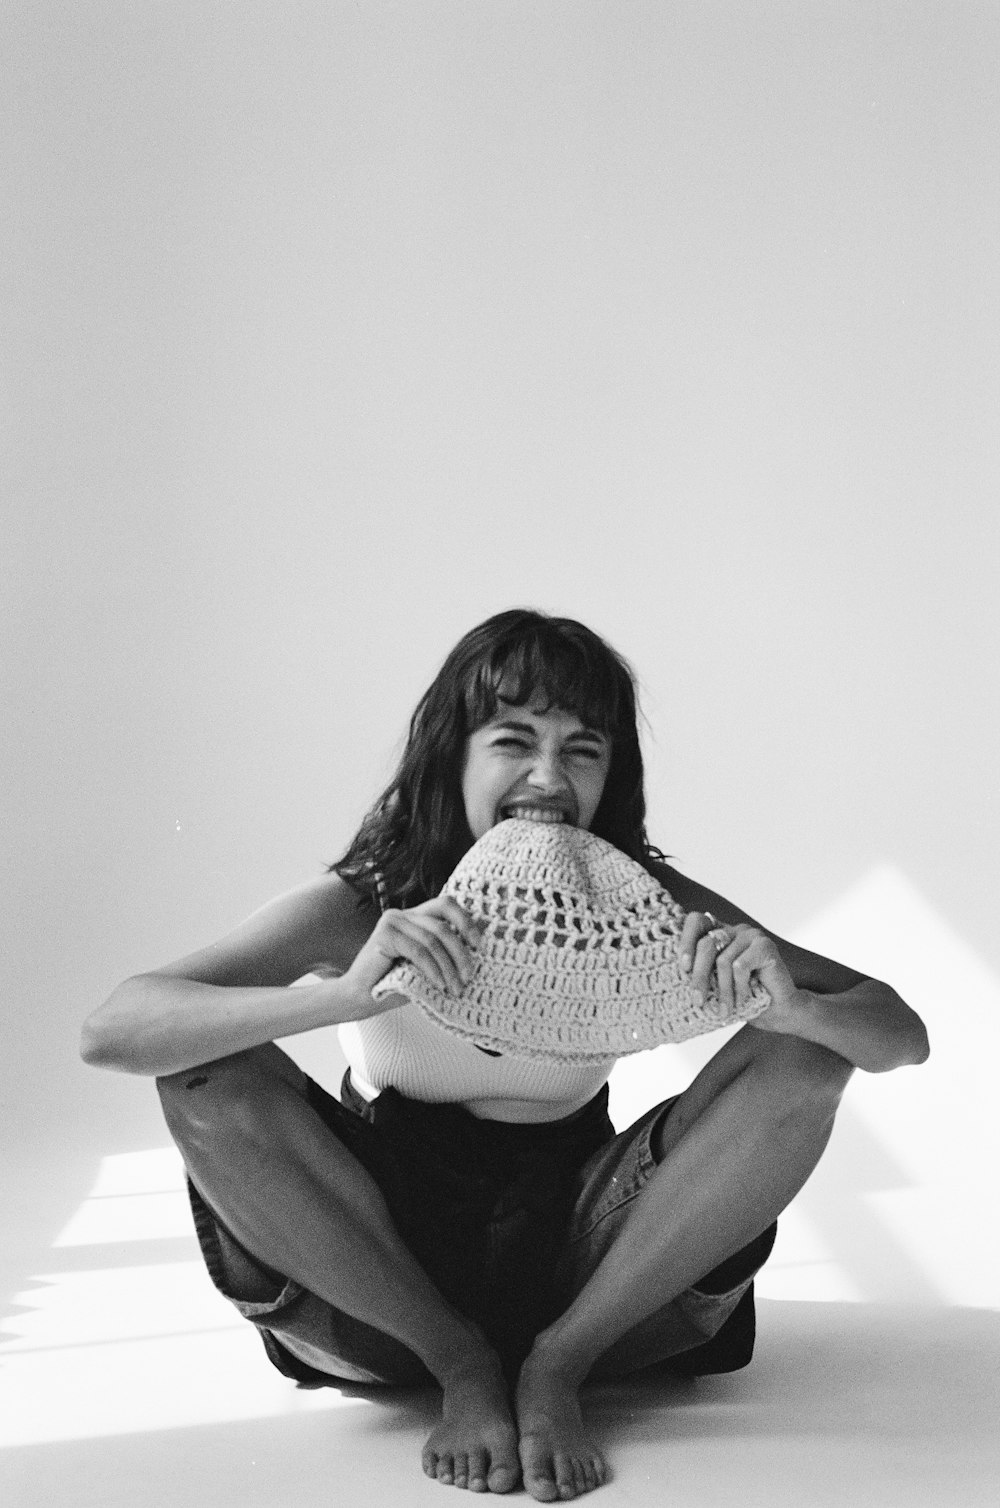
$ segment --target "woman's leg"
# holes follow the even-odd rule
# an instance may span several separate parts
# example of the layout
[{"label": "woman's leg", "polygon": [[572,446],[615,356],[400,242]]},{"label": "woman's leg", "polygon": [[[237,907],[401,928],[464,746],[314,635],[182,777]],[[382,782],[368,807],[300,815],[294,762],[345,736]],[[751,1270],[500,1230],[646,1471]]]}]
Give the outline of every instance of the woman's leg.
[{"label": "woman's leg", "polygon": [[157,1080],[167,1122],[198,1190],[244,1248],[272,1271],[289,1277],[336,1308],[396,1338],[419,1357],[444,1389],[444,1417],[424,1452],[424,1470],[442,1481],[505,1493],[518,1484],[519,1472],[514,1425],[498,1359],[475,1325],[447,1303],[400,1239],[382,1195],[372,1177],[315,1112],[306,1097],[306,1077],[280,1049],[270,1044]]},{"label": "woman's leg", "polygon": [[697,1077],[659,1127],[654,1148],[659,1166],[630,1206],[620,1234],[566,1311],[539,1336],[519,1378],[517,1404],[525,1487],[538,1500],[573,1497],[604,1480],[604,1465],[583,1429],[576,1392],[599,1359],[615,1362],[614,1345],[629,1331],[765,1230],[805,1183],[828,1141],[837,1105],[852,1071],[846,1060],[816,1044],[745,1028],[729,1041]]}]

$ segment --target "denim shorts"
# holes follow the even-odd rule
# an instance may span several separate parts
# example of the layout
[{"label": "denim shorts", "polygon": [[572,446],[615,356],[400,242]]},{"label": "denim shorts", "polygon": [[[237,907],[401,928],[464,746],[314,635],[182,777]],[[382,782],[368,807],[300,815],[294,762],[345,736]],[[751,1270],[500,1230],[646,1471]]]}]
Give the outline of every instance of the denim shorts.
[{"label": "denim shorts", "polygon": [[[308,1100],[332,1133],[353,1153],[376,1181],[401,1237],[447,1300],[482,1327],[512,1380],[538,1332],[564,1311],[611,1248],[634,1200],[656,1168],[653,1135],[677,1098],[666,1099],[617,1136],[607,1114],[607,1085],[582,1110],[563,1120],[531,1125],[482,1120],[456,1105],[424,1105],[388,1089],[369,1104],[354,1089],[346,1074],[339,1101],[309,1079]],[[258,1327],[268,1356],[280,1371],[303,1385],[374,1384],[417,1386],[432,1381],[421,1360],[398,1340],[259,1265],[235,1239],[189,1179],[189,1190],[198,1238],[212,1280],[243,1316]],[[750,1362],[754,1340],[753,1277],[774,1246],[774,1225],[622,1337],[596,1364],[590,1376],[596,1382],[658,1366],[686,1375],[736,1370]]]}]

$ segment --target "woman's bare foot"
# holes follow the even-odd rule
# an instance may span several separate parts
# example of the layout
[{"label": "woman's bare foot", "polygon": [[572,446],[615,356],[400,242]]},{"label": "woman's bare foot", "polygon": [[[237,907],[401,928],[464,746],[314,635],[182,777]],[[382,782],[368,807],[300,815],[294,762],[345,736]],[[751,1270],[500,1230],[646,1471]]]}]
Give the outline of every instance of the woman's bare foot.
[{"label": "woman's bare foot", "polygon": [[432,1432],[424,1448],[422,1461],[424,1473],[442,1483],[479,1492],[510,1493],[518,1484],[521,1476],[514,1422],[507,1387],[498,1360],[487,1352],[485,1356],[469,1361],[442,1379],[444,1397],[441,1424]]},{"label": "woman's bare foot", "polygon": [[519,1451],[525,1489],[535,1499],[542,1502],[572,1499],[604,1484],[608,1479],[608,1471],[602,1455],[591,1443],[583,1424],[576,1384],[537,1357],[529,1356],[522,1368],[517,1385],[516,1408],[520,1440]]}]

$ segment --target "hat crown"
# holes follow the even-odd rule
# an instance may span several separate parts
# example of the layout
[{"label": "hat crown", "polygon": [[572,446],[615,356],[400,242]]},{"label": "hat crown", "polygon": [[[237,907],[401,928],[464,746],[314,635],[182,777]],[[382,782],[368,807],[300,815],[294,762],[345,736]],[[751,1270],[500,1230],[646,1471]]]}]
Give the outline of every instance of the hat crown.
[{"label": "hat crown", "polygon": [[752,986],[752,1000],[735,1012],[724,1008],[713,986],[704,1000],[680,966],[679,943],[685,914],[654,876],[607,841],[572,825],[508,819],[492,827],[465,854],[443,888],[474,918],[480,930],[473,977],[458,997],[449,996],[407,963],[398,964],[372,990],[376,999],[395,992],[417,1001],[441,1026],[490,1050],[581,1061],[633,1052],[667,1041],[676,1041],[760,1014],[771,998],[758,986]]},{"label": "hat crown", "polygon": [[566,823],[552,824],[511,818],[494,826],[467,851],[445,886],[445,892],[468,901],[474,909],[493,910],[497,902],[522,901],[528,921],[536,907],[555,905],[587,923],[599,918],[610,924],[628,925],[642,916],[658,915],[661,923],[674,923],[669,930],[679,930],[682,914],[666,890],[640,864],[589,831]]}]

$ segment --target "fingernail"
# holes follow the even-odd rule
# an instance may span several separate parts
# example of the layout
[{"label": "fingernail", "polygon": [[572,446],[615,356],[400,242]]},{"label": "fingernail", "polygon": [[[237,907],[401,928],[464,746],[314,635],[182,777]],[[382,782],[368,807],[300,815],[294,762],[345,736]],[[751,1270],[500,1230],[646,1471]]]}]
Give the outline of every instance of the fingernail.
[{"label": "fingernail", "polygon": [[692,955],[688,953],[684,953],[681,957],[680,962],[681,967],[684,972],[690,972],[692,965]]}]

